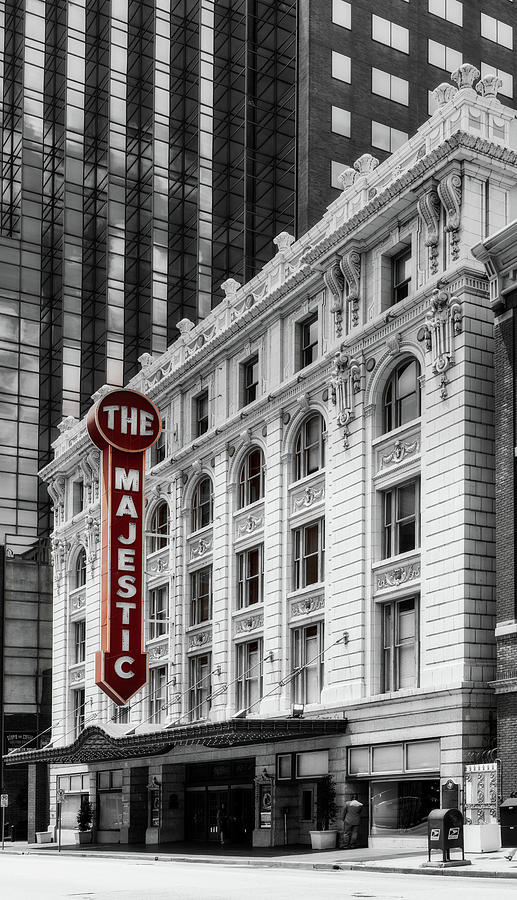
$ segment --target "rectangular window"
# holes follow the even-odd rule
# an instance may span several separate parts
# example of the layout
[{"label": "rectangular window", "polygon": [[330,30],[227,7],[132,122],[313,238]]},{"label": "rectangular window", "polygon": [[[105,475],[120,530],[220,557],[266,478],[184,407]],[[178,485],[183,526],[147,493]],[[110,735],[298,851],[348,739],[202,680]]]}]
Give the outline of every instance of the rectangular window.
[{"label": "rectangular window", "polygon": [[372,39],[391,47],[394,49],[407,54],[409,53],[409,30],[406,28],[379,16],[372,14]]},{"label": "rectangular window", "polygon": [[242,401],[241,405],[245,406],[255,401],[258,394],[259,368],[259,360],[257,354],[241,365]]},{"label": "rectangular window", "polygon": [[505,97],[513,98],[513,77],[510,73],[491,65],[481,62],[480,66],[481,78],[484,78],[486,75],[493,74],[500,78],[502,82],[502,85],[498,92],[507,96]]},{"label": "rectangular window", "polygon": [[394,601],[383,605],[382,610],[383,656],[383,679],[382,688],[383,692],[390,692],[418,686],[418,605],[415,598]]},{"label": "rectangular window", "polygon": [[452,73],[456,69],[463,63],[462,53],[433,40],[428,39],[428,63]]},{"label": "rectangular window", "polygon": [[301,369],[309,365],[318,358],[318,313],[315,312],[298,324],[299,350],[298,368]]},{"label": "rectangular window", "polygon": [[332,0],[332,22],[350,30],[351,28],[351,3],[344,0]]},{"label": "rectangular window", "polygon": [[238,608],[244,608],[262,602],[263,596],[263,545],[248,549],[238,554],[237,559],[238,583]]},{"label": "rectangular window", "polygon": [[117,724],[128,724],[130,721],[130,703],[128,703],[124,706],[119,706],[115,703],[113,704],[111,720]]},{"label": "rectangular window", "polygon": [[190,721],[195,721],[201,719],[207,719],[211,704],[211,654],[203,654],[203,655],[192,657],[189,661],[189,709]]},{"label": "rectangular window", "polygon": [[325,523],[323,518],[315,522],[305,525],[297,529],[293,533],[293,588],[296,590],[324,580],[325,542]]},{"label": "rectangular window", "polygon": [[397,303],[409,296],[411,285],[411,273],[412,261],[411,248],[410,247],[393,257],[392,262],[393,289],[392,294],[392,305]]},{"label": "rectangular window", "polygon": [[301,817],[302,821],[308,821],[312,820],[313,816],[313,793],[312,789],[302,791],[301,813]]},{"label": "rectangular window", "polygon": [[386,125],[372,120],[372,146],[392,153],[396,150],[408,140],[408,134]]},{"label": "rectangular window", "polygon": [[428,0],[428,9],[430,13],[459,26],[463,26],[463,3],[458,0]]},{"label": "rectangular window", "polygon": [[236,645],[237,661],[236,706],[237,710],[250,710],[257,712],[256,708],[262,695],[262,667],[263,659],[262,640],[260,639]]},{"label": "rectangular window", "polygon": [[149,675],[149,721],[154,724],[160,724],[165,720],[167,709],[167,669],[164,665],[163,667],[151,668]]},{"label": "rectangular window", "polygon": [[372,68],[372,92],[403,105],[408,105],[409,89],[409,84],[406,80],[376,68]]},{"label": "rectangular window", "polygon": [[383,525],[383,559],[416,549],[419,545],[419,481],[413,481],[384,492],[383,497],[384,520]]},{"label": "rectangular window", "polygon": [[205,391],[194,398],[194,437],[198,437],[207,432],[209,427],[208,404],[208,391]]},{"label": "rectangular window", "polygon": [[74,736],[76,739],[85,727],[85,689],[79,689],[72,692],[74,724]]},{"label": "rectangular window", "polygon": [[190,618],[190,625],[193,626],[201,623],[210,620],[212,615],[212,566],[207,568],[191,573],[191,595]]},{"label": "rectangular window", "polygon": [[334,161],[331,161],[331,186],[341,191],[343,190],[343,184],[341,183],[340,176],[348,167],[346,163],[342,163]]},{"label": "rectangular window", "polygon": [[162,418],[162,430],[158,439],[151,449],[151,467],[158,464],[164,460],[166,456],[166,422],[165,418]]},{"label": "rectangular window", "polygon": [[[331,110],[331,128],[332,132],[346,137],[351,137],[351,115],[349,111],[332,105]],[[343,171],[345,165],[343,165],[340,171]]]},{"label": "rectangular window", "polygon": [[73,491],[72,510],[72,515],[74,516],[78,514],[83,510],[84,506],[84,484],[82,480],[78,480],[73,482],[72,487]]},{"label": "rectangular window", "polygon": [[304,704],[316,703],[320,701],[324,675],[323,650],[323,623],[319,622],[292,630],[292,639],[293,668],[298,671],[293,680],[293,702]]},{"label": "rectangular window", "polygon": [[85,629],[86,623],[84,619],[74,622],[74,663],[80,663],[85,661]]},{"label": "rectangular window", "polygon": [[160,587],[150,590],[149,595],[149,640],[160,637],[168,633],[168,584]]},{"label": "rectangular window", "polygon": [[345,82],[350,83],[351,81],[351,58],[335,51],[332,51],[331,66],[332,77]]},{"label": "rectangular window", "polygon": [[513,27],[484,13],[481,13],[481,36],[511,50],[513,49]]}]

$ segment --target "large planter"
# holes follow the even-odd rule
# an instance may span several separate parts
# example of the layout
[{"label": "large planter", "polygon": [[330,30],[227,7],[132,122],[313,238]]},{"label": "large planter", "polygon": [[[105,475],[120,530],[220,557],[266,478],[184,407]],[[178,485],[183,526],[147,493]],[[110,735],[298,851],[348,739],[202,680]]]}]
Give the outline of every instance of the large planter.
[{"label": "large planter", "polygon": [[36,832],[36,843],[40,844],[47,843],[51,843],[53,839],[52,832],[46,831],[44,832]]},{"label": "large planter", "polygon": [[501,848],[500,827],[498,823],[486,823],[484,824],[468,824],[464,826],[464,848],[466,852],[472,852],[479,853],[499,850]]},{"label": "large planter", "polygon": [[313,850],[323,850],[332,849],[336,848],[337,830],[327,830],[325,831],[310,831],[311,845]]},{"label": "large planter", "polygon": [[87,844],[91,843],[92,839],[92,830],[87,830],[85,831],[75,831],[74,834],[76,844]]}]

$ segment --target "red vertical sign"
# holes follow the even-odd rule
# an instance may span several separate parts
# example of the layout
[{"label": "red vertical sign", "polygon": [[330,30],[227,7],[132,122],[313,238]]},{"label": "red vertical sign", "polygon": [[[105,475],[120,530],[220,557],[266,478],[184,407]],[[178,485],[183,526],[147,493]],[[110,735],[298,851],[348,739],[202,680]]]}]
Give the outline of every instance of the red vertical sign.
[{"label": "red vertical sign", "polygon": [[90,411],[87,418],[87,428],[93,442],[102,452],[102,551],[101,574],[101,649],[96,655],[96,684],[119,705],[124,705],[148,680],[147,655],[144,651],[143,612],[144,533],[144,451],[155,443],[161,433],[161,418],[155,405],[141,393],[130,389],[117,389],[105,395]]}]

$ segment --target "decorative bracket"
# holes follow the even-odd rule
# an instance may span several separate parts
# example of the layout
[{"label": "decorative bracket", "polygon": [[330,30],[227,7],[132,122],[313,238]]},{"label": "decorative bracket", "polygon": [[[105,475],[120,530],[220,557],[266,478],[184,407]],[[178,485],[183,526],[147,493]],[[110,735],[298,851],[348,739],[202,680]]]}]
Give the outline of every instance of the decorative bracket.
[{"label": "decorative bracket", "polygon": [[425,245],[428,249],[428,259],[429,269],[431,274],[436,274],[438,270],[438,251],[439,233],[440,201],[437,190],[433,187],[420,197],[417,204],[418,213],[424,227]]},{"label": "decorative bracket", "polygon": [[351,309],[351,325],[356,327],[359,323],[359,301],[361,270],[361,255],[356,249],[352,249],[343,255],[341,262],[341,267],[346,283],[345,294]]},{"label": "decorative bracket", "polygon": [[448,291],[441,289],[436,289],[431,300],[431,308],[427,314],[423,337],[427,351],[432,353],[432,369],[434,374],[441,375],[441,396],[444,400],[447,396],[447,387],[448,381],[446,373],[454,362],[454,338],[462,332],[462,308],[458,297],[450,297]]},{"label": "decorative bracket", "polygon": [[342,333],[342,320],[344,287],[344,279],[339,262],[334,262],[323,274],[324,283],[331,293],[332,299],[330,309],[334,316],[336,332],[337,337],[341,337]]},{"label": "decorative bracket", "polygon": [[337,422],[344,430],[344,448],[349,449],[349,425],[354,417],[355,401],[355,395],[361,391],[361,362],[356,359],[351,359],[343,352],[337,352],[332,363],[331,373],[330,390],[332,402],[337,408]]},{"label": "decorative bracket", "polygon": [[459,233],[461,221],[462,185],[462,180],[459,172],[451,172],[438,184],[437,191],[440,200],[444,208],[446,217],[445,226],[445,232],[450,233],[451,247],[451,258],[455,261],[459,256]]}]

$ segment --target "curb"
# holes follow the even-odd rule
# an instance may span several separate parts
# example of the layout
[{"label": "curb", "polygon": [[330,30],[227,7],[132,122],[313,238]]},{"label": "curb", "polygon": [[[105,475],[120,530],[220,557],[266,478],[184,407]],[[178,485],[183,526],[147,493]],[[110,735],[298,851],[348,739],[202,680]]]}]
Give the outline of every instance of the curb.
[{"label": "curb", "polygon": [[89,859],[119,860],[123,859],[151,863],[157,862],[166,863],[195,863],[209,865],[221,865],[234,867],[284,869],[314,871],[349,871],[391,874],[425,875],[469,878],[500,879],[517,880],[517,871],[476,870],[469,867],[461,868],[413,868],[406,866],[401,866],[365,863],[326,863],[294,862],[283,860],[224,857],[189,856],[154,854],[127,854],[105,851],[85,851],[48,849],[42,850],[29,848],[22,850],[5,848],[3,854],[20,856],[29,855]]}]

